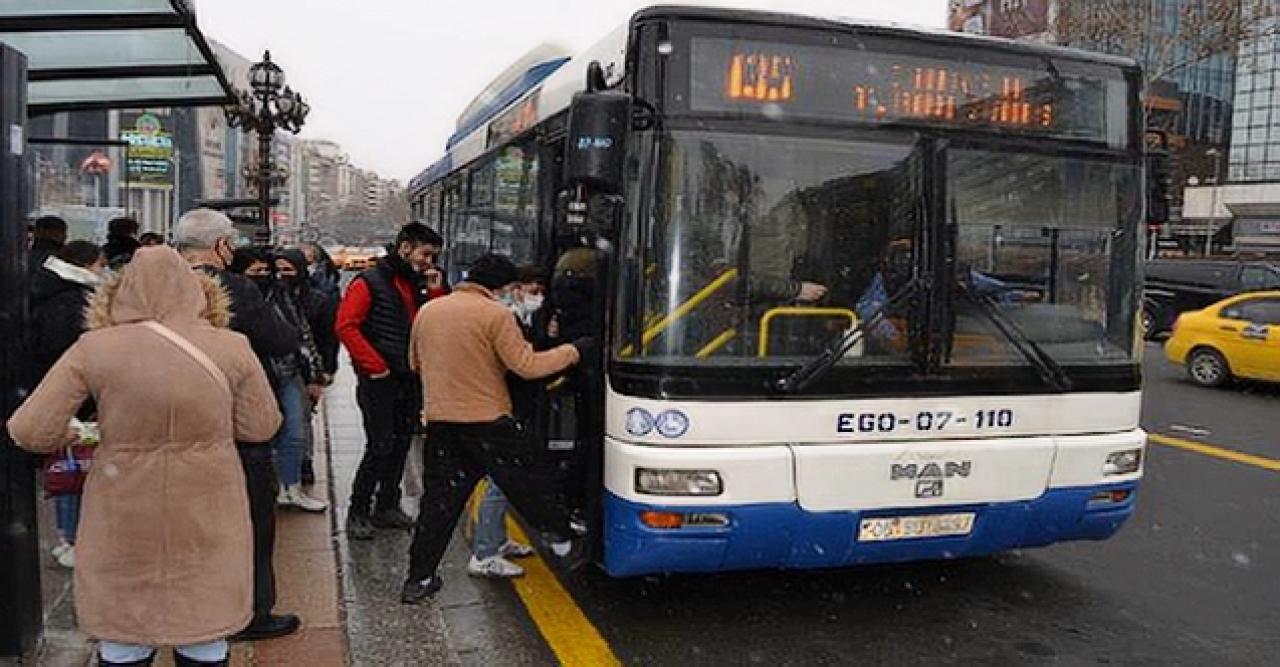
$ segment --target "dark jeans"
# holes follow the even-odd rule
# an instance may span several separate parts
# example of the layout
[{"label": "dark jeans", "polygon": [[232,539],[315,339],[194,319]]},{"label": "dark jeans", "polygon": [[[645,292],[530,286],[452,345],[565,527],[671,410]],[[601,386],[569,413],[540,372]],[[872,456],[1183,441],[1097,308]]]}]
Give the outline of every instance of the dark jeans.
[{"label": "dark jeans", "polygon": [[372,504],[377,510],[398,509],[401,495],[400,486],[410,442],[420,423],[421,401],[421,390],[418,377],[411,375],[374,380],[362,376],[358,378],[357,397],[367,441],[365,451],[356,473],[350,503],[350,513],[369,515]]},{"label": "dark jeans", "polygon": [[409,581],[422,581],[434,575],[443,556],[467,501],[478,481],[488,475],[507,496],[511,504],[535,529],[563,537],[571,534],[566,513],[555,499],[559,497],[553,469],[528,441],[523,430],[514,419],[504,418],[491,423],[477,424],[429,423],[424,455],[424,491],[410,552]]},{"label": "dark jeans", "polygon": [[275,522],[275,509],[278,486],[277,477],[270,446],[266,444],[254,445],[241,445],[237,447],[244,472],[249,500],[253,535],[254,589],[253,600],[254,619],[259,619],[270,615],[276,600],[275,580],[273,566],[273,555],[276,529]]}]

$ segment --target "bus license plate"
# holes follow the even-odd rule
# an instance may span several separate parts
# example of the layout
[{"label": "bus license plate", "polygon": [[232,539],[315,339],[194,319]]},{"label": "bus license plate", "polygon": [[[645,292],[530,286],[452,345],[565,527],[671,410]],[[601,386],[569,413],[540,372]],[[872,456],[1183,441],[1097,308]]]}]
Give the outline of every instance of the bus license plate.
[{"label": "bus license plate", "polygon": [[863,519],[860,524],[858,541],[863,542],[890,541],[894,540],[967,535],[972,531],[975,513],[957,513],[951,514],[878,518]]}]

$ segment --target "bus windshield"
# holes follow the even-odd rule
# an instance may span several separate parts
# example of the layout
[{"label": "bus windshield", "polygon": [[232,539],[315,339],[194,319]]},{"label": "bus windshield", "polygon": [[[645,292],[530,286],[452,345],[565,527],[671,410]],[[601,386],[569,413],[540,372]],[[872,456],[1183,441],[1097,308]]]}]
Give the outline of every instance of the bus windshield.
[{"label": "bus windshield", "polygon": [[640,232],[641,271],[617,318],[624,328],[614,352],[617,359],[648,364],[691,366],[798,366],[858,331],[836,366],[874,367],[912,377],[983,367],[1028,366],[1028,344],[1062,367],[1133,363],[1139,184],[1137,169],[1125,162],[953,146],[908,132],[877,131],[860,140],[674,129],[659,140],[653,208]]}]

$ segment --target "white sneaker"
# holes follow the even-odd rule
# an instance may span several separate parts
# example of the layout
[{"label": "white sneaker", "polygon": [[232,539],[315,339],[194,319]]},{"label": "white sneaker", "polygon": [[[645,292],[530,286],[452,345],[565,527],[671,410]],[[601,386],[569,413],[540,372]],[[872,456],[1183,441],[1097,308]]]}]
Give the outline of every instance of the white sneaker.
[{"label": "white sneaker", "polygon": [[55,561],[60,563],[60,560],[65,552],[74,548],[71,544],[63,540],[51,550],[51,555]]},{"label": "white sneaker", "polygon": [[308,512],[324,512],[328,507],[327,503],[321,500],[313,498],[305,494],[298,483],[285,488],[282,492],[282,496],[284,500],[283,505]]},{"label": "white sneaker", "polygon": [[523,558],[533,555],[534,550],[531,546],[512,540],[507,540],[500,548],[499,552],[502,557],[507,558]]},{"label": "white sneaker", "polygon": [[62,567],[69,569],[74,569],[75,565],[75,549],[73,545],[67,545],[67,548],[59,553],[56,557],[57,563]]},{"label": "white sneaker", "polygon": [[525,569],[500,555],[496,555],[482,560],[473,555],[468,563],[467,570],[469,575],[478,577],[501,578],[510,578],[524,576]]}]

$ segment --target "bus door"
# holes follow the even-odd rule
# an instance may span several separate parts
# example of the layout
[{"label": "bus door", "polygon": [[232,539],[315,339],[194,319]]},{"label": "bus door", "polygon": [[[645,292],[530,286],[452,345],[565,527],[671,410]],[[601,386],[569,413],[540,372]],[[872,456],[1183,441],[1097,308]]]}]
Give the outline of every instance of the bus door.
[{"label": "bus door", "polygon": [[[551,500],[576,522],[592,528],[596,525],[603,475],[604,388],[602,346],[598,343],[580,363],[562,374],[537,383],[525,414],[520,415],[556,479],[557,497]],[[534,318],[532,335],[537,349],[546,349],[588,338],[603,342],[605,304],[605,264],[603,255],[581,237],[566,233],[563,222],[565,203],[559,186],[562,167],[563,135],[541,143],[539,183],[540,234],[539,253],[549,278],[543,308]]]}]

